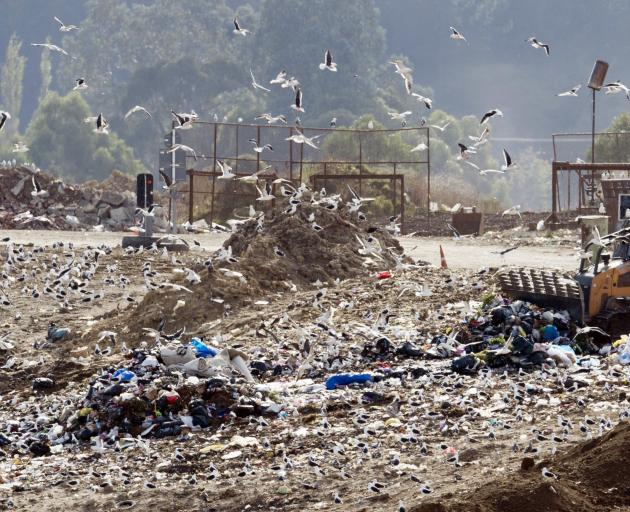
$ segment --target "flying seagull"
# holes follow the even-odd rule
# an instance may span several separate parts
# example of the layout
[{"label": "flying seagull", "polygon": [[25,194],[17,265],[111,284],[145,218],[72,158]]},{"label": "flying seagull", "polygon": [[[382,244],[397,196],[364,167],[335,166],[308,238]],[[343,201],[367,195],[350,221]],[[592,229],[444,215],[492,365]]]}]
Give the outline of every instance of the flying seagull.
[{"label": "flying seagull", "polygon": [[32,176],[32,180],[33,190],[30,194],[34,197],[42,197],[48,195],[47,191],[42,189],[39,183],[36,179],[35,176]]},{"label": "flying seagull", "polygon": [[432,99],[428,98],[416,93],[412,93],[412,96],[416,97],[418,101],[424,103],[424,104],[427,109],[431,109],[432,107]]},{"label": "flying seagull", "polygon": [[165,152],[170,153],[180,150],[188,153],[192,153],[194,160],[197,160],[197,156],[195,150],[192,148],[188,146],[183,144],[178,143],[173,145]]},{"label": "flying seagull", "polygon": [[429,147],[423,142],[422,142],[410,150],[410,152],[419,152],[424,151]]},{"label": "flying seagull", "polygon": [[271,84],[283,84],[286,80],[286,70],[283,70],[279,73],[278,73],[276,77],[269,82]]},{"label": "flying seagull", "polygon": [[620,81],[618,81],[607,84],[602,87],[606,89],[605,94],[615,94],[623,91],[625,94],[627,99],[630,100],[630,89],[626,86]]},{"label": "flying seagull", "polygon": [[129,118],[132,115],[137,112],[144,112],[148,117],[152,117],[151,113],[146,109],[140,105],[136,105],[127,112],[124,117],[125,120]]},{"label": "flying seagull", "polygon": [[250,71],[251,79],[252,79],[251,84],[254,89],[259,89],[268,92],[271,90],[257,83],[252,71],[250,67]]},{"label": "flying seagull", "polygon": [[80,28],[75,25],[65,25],[59,18],[55,16],[54,20],[58,22],[60,25],[59,31],[64,32],[70,32],[73,30],[77,30]]},{"label": "flying seagull", "polygon": [[11,115],[7,112],[3,111],[0,111],[0,131],[2,131],[7,121],[11,119]]},{"label": "flying seagull", "polygon": [[457,30],[453,27],[451,25],[450,30],[451,30],[450,39],[455,40],[460,40],[465,42],[468,43],[464,36]]},{"label": "flying seagull", "polygon": [[480,124],[484,124],[491,118],[496,115],[496,116],[503,117],[503,114],[501,110],[497,109],[492,109],[484,114],[481,119]]},{"label": "flying seagull", "polygon": [[448,122],[441,126],[431,124],[430,127],[434,128],[440,131],[440,132],[444,132],[446,129],[450,124],[450,122]]},{"label": "flying seagull", "polygon": [[53,44],[49,43],[31,43],[31,46],[38,47],[43,47],[51,51],[59,52],[60,53],[67,56],[69,55],[65,50]]},{"label": "flying seagull", "polygon": [[232,173],[232,167],[227,164],[227,163],[217,159],[217,163],[222,173],[223,174],[216,179],[232,179],[236,177],[236,174]]},{"label": "flying seagull", "polygon": [[579,84],[574,87],[568,91],[557,94],[557,96],[562,97],[572,96],[576,97],[578,96],[578,92],[581,88],[581,84]]},{"label": "flying seagull", "polygon": [[319,69],[322,70],[328,69],[329,71],[336,72],[337,70],[337,65],[332,59],[332,55],[329,49],[326,49],[324,58],[324,62],[320,63],[319,65]]},{"label": "flying seagull", "polygon": [[197,115],[193,110],[191,114],[183,113],[176,113],[175,111],[171,110],[172,115],[174,116],[178,124],[177,129],[190,129],[197,118]]},{"label": "flying seagull", "polygon": [[170,176],[169,176],[161,170],[160,169],[159,173],[162,177],[164,181],[164,184],[162,188],[165,190],[170,190],[173,185],[173,182]]},{"label": "flying seagull", "polygon": [[303,98],[302,92],[300,88],[297,88],[296,93],[295,99],[295,103],[291,106],[292,109],[299,112],[305,112],[302,102]]},{"label": "flying seagull", "polygon": [[96,119],[96,127],[94,130],[95,133],[104,134],[109,134],[108,129],[109,125],[106,119],[103,115],[102,113],[99,113]]},{"label": "flying seagull", "polygon": [[516,167],[516,163],[512,161],[512,159],[506,149],[503,149],[504,165],[500,166],[502,171],[506,171],[515,167]]},{"label": "flying seagull", "polygon": [[79,78],[75,80],[76,84],[73,90],[83,90],[88,88],[85,78]]},{"label": "flying seagull", "polygon": [[287,125],[287,121],[286,116],[283,115],[273,116],[269,113],[264,113],[257,116],[256,115],[255,120],[262,119],[266,120],[268,124],[274,124],[280,121],[281,122]]},{"label": "flying seagull", "polygon": [[461,160],[465,160],[470,156],[468,155],[472,154],[476,153],[476,149],[470,148],[461,143],[457,143],[460,150],[460,154],[457,158]]},{"label": "flying seagull", "polygon": [[233,31],[236,35],[237,34],[245,36],[251,32],[247,29],[241,28],[236,17],[233,21],[235,28]]},{"label": "flying seagull", "polygon": [[14,143],[13,145],[14,147],[12,151],[14,153],[24,153],[29,151],[29,147],[23,142],[17,141],[19,142]]},{"label": "flying seagull", "polygon": [[266,145],[260,146],[258,145],[258,141],[253,138],[248,140],[254,145],[254,146],[253,150],[258,153],[261,153],[266,149],[270,151],[273,151],[273,147],[269,144],[264,144]]},{"label": "flying seagull", "polygon": [[413,113],[410,111],[400,113],[396,112],[388,112],[388,114],[392,120],[400,120],[403,128],[407,125],[406,117],[407,117]]},{"label": "flying seagull", "polygon": [[400,75],[403,78],[408,95],[412,93],[413,78],[411,72],[412,74],[412,69],[404,65],[402,61],[397,59],[389,62],[395,66],[395,73]]},{"label": "flying seagull", "polygon": [[531,37],[525,41],[531,45],[531,46],[537,49],[544,49],[548,57],[550,54],[550,47],[548,44],[544,43],[538,41],[536,37]]}]

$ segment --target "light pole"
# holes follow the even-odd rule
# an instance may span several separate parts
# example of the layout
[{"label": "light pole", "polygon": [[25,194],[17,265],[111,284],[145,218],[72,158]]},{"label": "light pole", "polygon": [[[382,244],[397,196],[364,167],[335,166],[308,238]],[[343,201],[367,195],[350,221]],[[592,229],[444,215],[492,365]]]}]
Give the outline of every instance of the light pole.
[{"label": "light pole", "polygon": [[[598,59],[595,63],[589,79],[588,87],[592,90],[592,115],[591,160],[591,164],[595,164],[595,130],[596,108],[596,91],[601,90],[609,66],[607,62]],[[590,186],[590,205],[592,208],[595,204],[595,172],[593,168],[591,169]]]}]

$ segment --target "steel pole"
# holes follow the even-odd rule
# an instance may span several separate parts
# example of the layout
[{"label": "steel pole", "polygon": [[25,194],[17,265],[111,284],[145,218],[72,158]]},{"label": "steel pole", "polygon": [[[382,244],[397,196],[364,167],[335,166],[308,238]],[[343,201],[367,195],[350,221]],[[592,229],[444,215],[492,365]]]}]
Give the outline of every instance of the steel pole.
[{"label": "steel pole", "polygon": [[[170,211],[171,233],[175,234],[177,230],[176,225],[176,179],[176,158],[175,151],[171,151],[171,183],[172,183],[170,191]],[[171,148],[176,144],[176,134],[174,125],[173,123],[171,134]]]},{"label": "steel pole", "polygon": [[[594,164],[595,162],[595,131],[596,109],[596,91],[593,87],[592,92],[592,132],[591,163]],[[595,179],[595,171],[591,168],[591,178],[590,183],[591,187],[590,196],[590,207],[594,206],[595,201],[594,200],[595,195],[594,191]]]}]

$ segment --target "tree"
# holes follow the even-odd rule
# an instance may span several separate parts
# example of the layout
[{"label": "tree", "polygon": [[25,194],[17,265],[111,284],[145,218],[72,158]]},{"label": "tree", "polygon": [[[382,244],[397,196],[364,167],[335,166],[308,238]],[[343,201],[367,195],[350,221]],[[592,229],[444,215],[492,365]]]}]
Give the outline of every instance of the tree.
[{"label": "tree", "polygon": [[[40,60],[41,85],[40,89],[39,102],[43,101],[49,91],[52,79],[51,70],[52,69],[50,56],[50,52],[47,48],[42,48]],[[50,42],[49,36],[46,40],[46,44]]]},{"label": "tree", "polygon": [[14,33],[11,37],[8,44],[4,63],[0,73],[1,78],[0,83],[0,102],[5,110],[9,111],[12,116],[12,121],[7,127],[7,132],[16,134],[19,129],[19,116],[21,111],[23,84],[24,70],[26,58],[20,55],[22,43]]},{"label": "tree", "polygon": [[[606,131],[609,132],[628,132],[617,135],[600,135],[596,137],[595,148],[595,157],[597,162],[630,162],[630,113],[623,112],[616,117]],[[590,162],[591,158],[590,148],[587,154],[585,160]]]},{"label": "tree", "polygon": [[41,103],[28,128],[27,137],[30,148],[30,155],[39,166],[57,171],[57,173],[72,181],[83,181],[91,179],[105,179],[115,169],[132,174],[144,171],[142,164],[134,158],[132,150],[114,133],[107,135],[94,133],[91,125],[87,125],[83,120],[91,114],[87,104],[79,93],[71,93],[62,97],[52,91]]}]

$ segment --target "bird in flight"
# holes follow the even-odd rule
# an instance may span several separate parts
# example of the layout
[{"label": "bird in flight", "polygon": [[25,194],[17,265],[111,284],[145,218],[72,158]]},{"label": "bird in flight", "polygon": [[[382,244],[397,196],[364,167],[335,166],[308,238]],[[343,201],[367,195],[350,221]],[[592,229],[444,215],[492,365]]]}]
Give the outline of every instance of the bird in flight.
[{"label": "bird in flight", "polygon": [[73,30],[79,30],[79,27],[75,25],[65,25],[59,18],[55,16],[54,19],[56,21],[60,24],[59,31],[64,32],[70,32]]},{"label": "bird in flight", "polygon": [[252,71],[250,67],[251,83],[251,84],[254,89],[259,89],[268,92],[271,90],[257,83]]},{"label": "bird in flight", "polygon": [[602,87],[606,89],[605,94],[615,94],[620,92],[624,92],[628,100],[630,100],[630,89],[626,86],[620,81],[618,81],[607,84]]},{"label": "bird in flight", "polygon": [[388,114],[392,120],[400,120],[401,122],[402,127],[405,127],[407,124],[406,118],[413,113],[410,111],[406,111],[401,113],[395,112],[388,112]]},{"label": "bird in flight", "polygon": [[11,119],[11,117],[10,113],[4,111],[0,111],[0,131],[2,131],[7,121]]},{"label": "bird in flight", "polygon": [[450,124],[450,122],[448,122],[441,126],[431,124],[430,127],[434,128],[440,131],[440,132],[444,132],[446,129]]},{"label": "bird in flight", "polygon": [[297,88],[296,93],[295,99],[295,103],[291,105],[292,109],[298,112],[305,112],[302,101],[303,100],[303,96],[302,92],[300,88]]},{"label": "bird in flight", "polygon": [[417,98],[417,100],[423,103],[427,109],[431,109],[432,107],[432,99],[428,98],[416,93],[412,93],[411,95]]},{"label": "bird in flight", "polygon": [[260,146],[258,145],[258,141],[253,138],[248,141],[254,145],[253,150],[258,153],[261,153],[266,149],[270,151],[273,151],[273,147],[269,144],[264,144],[266,145]]},{"label": "bird in flight", "polygon": [[269,82],[271,84],[278,84],[282,85],[286,80],[286,70],[282,69],[280,73],[278,73],[276,77]]},{"label": "bird in flight", "polygon": [[103,115],[102,113],[99,113],[96,119],[96,127],[94,130],[95,133],[104,134],[109,134],[108,129],[109,125],[106,119]]},{"label": "bird in flight", "polygon": [[465,42],[468,43],[468,42],[464,36],[457,30],[453,27],[451,25],[450,30],[451,30],[450,39],[455,40],[460,40]]},{"label": "bird in flight", "polygon": [[197,160],[197,156],[195,150],[189,146],[179,143],[173,145],[165,152],[170,153],[180,150],[188,153],[192,153],[194,160]]},{"label": "bird in flight", "polygon": [[67,56],[69,55],[65,50],[56,45],[49,43],[31,43],[31,46],[38,47],[42,47],[48,49],[48,50],[57,52]]},{"label": "bird in flight", "polygon": [[544,49],[544,50],[548,57],[550,54],[550,48],[549,44],[543,43],[539,41],[538,41],[536,37],[531,37],[526,40],[533,48],[540,49]]},{"label": "bird in flight", "polygon": [[484,124],[491,118],[496,115],[496,116],[503,117],[503,112],[500,110],[495,108],[487,112],[483,115],[481,119],[480,124]]},{"label": "bird in flight", "polygon": [[240,35],[245,36],[251,32],[248,29],[242,28],[238,22],[237,18],[234,18],[233,22],[235,27],[236,28],[232,31],[236,34]]},{"label": "bird in flight", "polygon": [[319,69],[322,70],[328,69],[328,70],[333,72],[337,72],[337,65],[332,59],[332,55],[329,49],[326,49],[324,58],[324,62],[323,62],[319,64]]},{"label": "bird in flight", "polygon": [[262,119],[266,120],[268,124],[274,124],[280,121],[281,122],[287,125],[287,121],[286,116],[283,115],[273,116],[269,113],[264,113],[257,116],[256,115],[255,120]]},{"label": "bird in flight", "polygon": [[135,113],[140,112],[144,112],[149,118],[152,117],[151,113],[145,108],[139,105],[136,105],[127,112],[124,117],[125,120]]},{"label": "bird in flight", "polygon": [[513,162],[511,157],[505,148],[504,150],[503,148],[503,153],[504,163],[501,167],[501,171],[506,171],[510,169],[512,169],[518,165],[514,162]]},{"label": "bird in flight", "polygon": [[88,88],[85,78],[79,78],[75,80],[76,84],[73,90],[83,90]]},{"label": "bird in flight", "polygon": [[30,194],[34,197],[42,197],[47,195],[48,194],[46,190],[42,189],[42,188],[39,183],[36,179],[35,176],[32,176],[32,180],[33,190]]},{"label": "bird in flight", "polygon": [[403,78],[408,95],[412,93],[413,78],[412,75],[412,69],[406,66],[402,61],[397,59],[389,62],[395,66],[395,73],[400,75]]},{"label": "bird in flight", "polygon": [[581,88],[581,84],[579,84],[574,87],[568,91],[566,91],[558,94],[556,95],[560,97],[564,97],[571,96],[576,97],[578,96],[578,92]]}]

